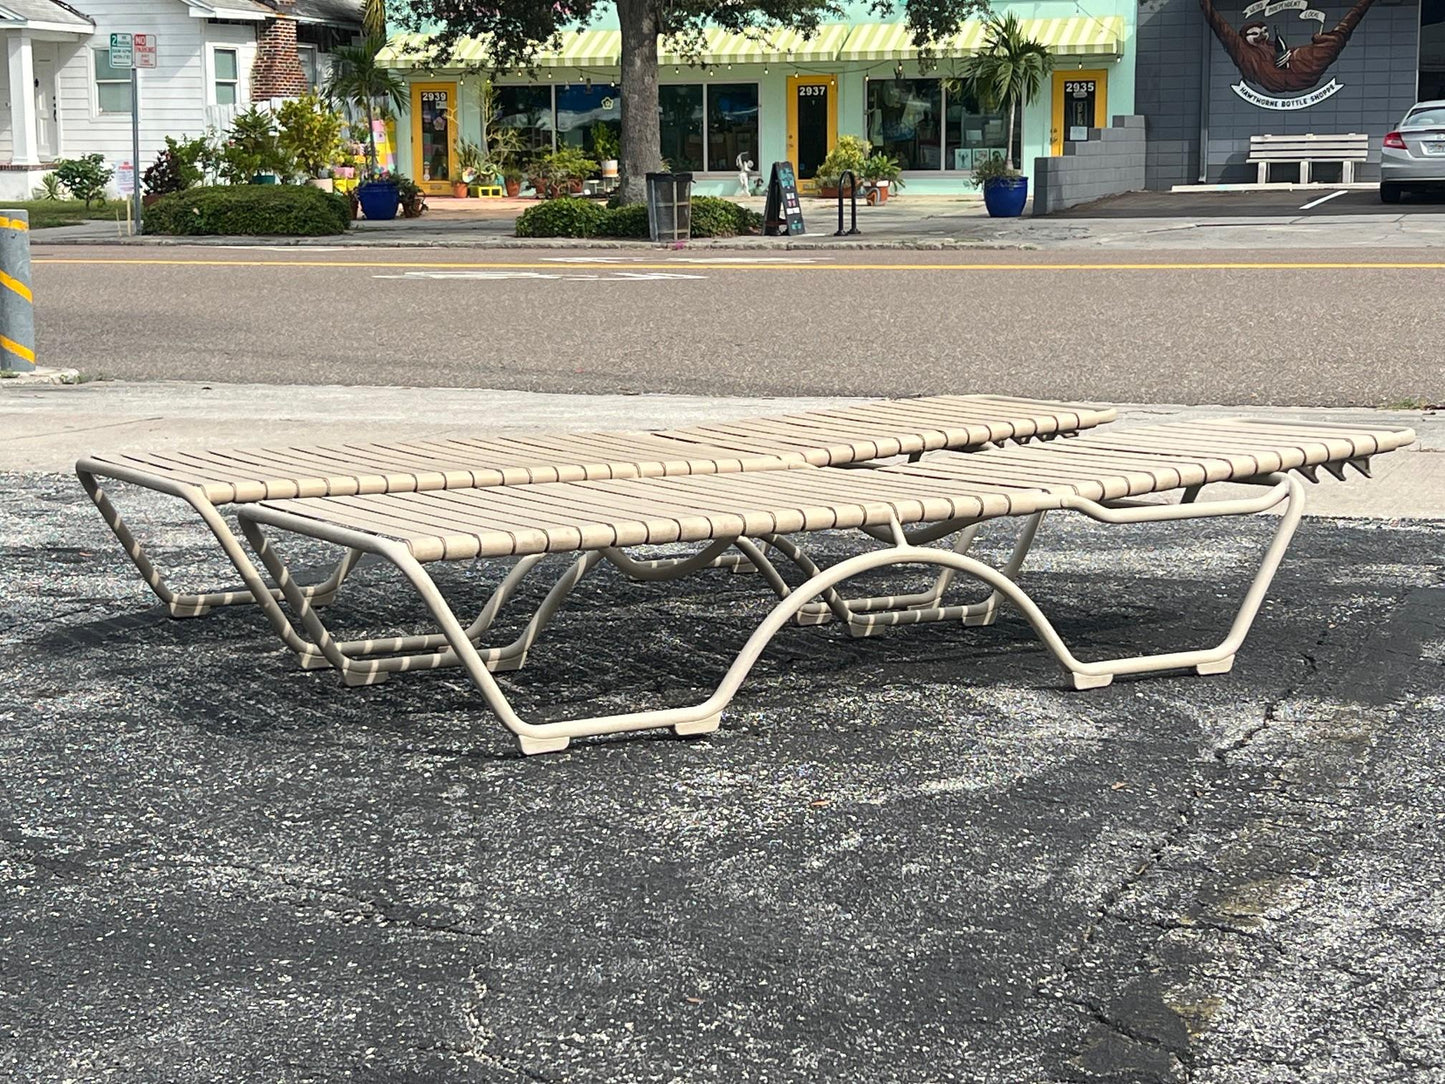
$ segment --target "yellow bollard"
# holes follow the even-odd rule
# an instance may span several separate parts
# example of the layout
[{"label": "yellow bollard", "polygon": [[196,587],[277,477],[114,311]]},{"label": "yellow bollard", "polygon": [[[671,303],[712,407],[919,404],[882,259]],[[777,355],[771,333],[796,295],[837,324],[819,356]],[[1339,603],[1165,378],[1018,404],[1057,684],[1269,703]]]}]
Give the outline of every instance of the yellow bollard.
[{"label": "yellow bollard", "polygon": [[23,372],[35,369],[33,300],[30,284],[30,260],[28,211],[0,209],[0,369]]}]

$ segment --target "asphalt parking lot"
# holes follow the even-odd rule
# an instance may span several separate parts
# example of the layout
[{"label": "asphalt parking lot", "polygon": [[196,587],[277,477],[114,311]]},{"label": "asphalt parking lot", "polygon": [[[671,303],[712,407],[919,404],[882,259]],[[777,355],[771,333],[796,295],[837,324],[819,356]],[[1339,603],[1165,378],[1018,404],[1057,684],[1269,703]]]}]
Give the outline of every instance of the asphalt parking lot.
[{"label": "asphalt parking lot", "polygon": [[[1233,675],[1152,677],[1076,695],[1013,616],[990,629],[933,626],[857,642],[831,628],[793,629],[768,651],[718,733],[703,741],[649,737],[578,743],[567,754],[523,760],[456,673],[433,673],[352,691],[287,664],[255,613],[235,610],[181,623],[162,618],[70,476],[11,473],[0,492],[0,963],[0,1079],[19,1081],[1018,1081],[1364,1082],[1445,1080],[1442,942],[1445,835],[1445,525],[1420,521],[1306,520]],[[1264,522],[1112,529],[1061,519],[1049,525],[1025,581],[1086,657],[1194,644],[1224,628],[1270,525]],[[710,573],[672,586],[593,578],[510,683],[523,699],[568,707],[694,698],[712,683],[764,608],[756,578]],[[340,625],[404,625],[416,615],[379,570],[363,570],[335,606]],[[159,551],[197,577],[221,578],[183,515],[158,499],[140,498]],[[447,569],[449,591],[478,591],[487,570]],[[851,550],[841,536],[823,544],[833,558]]]},{"label": "asphalt parking lot", "polygon": [[1377,189],[1348,189],[1319,185],[1307,189],[1204,192],[1135,192],[1080,205],[1050,217],[1103,219],[1154,218],[1202,218],[1372,215],[1445,214],[1445,187],[1434,191],[1414,191],[1406,193],[1400,204],[1381,203]]}]

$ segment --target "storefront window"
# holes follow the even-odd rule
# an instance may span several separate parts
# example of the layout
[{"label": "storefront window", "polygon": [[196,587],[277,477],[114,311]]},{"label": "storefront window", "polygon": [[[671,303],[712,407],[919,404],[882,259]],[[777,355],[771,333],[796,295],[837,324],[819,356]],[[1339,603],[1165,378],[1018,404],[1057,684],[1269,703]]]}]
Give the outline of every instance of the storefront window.
[{"label": "storefront window", "polygon": [[699,84],[665,85],[659,87],[659,117],[662,157],[671,169],[678,171],[700,171],[704,169],[703,145],[703,87]]},{"label": "storefront window", "polygon": [[759,165],[758,85],[754,84],[714,84],[707,87],[708,158],[706,167],[712,171],[736,170],[737,157],[741,155]]},{"label": "storefront window", "polygon": [[[972,170],[976,161],[982,161],[994,154],[1005,155],[1006,117],[1002,112],[984,112],[957,81],[932,79],[881,79],[867,82],[868,138],[875,149],[896,159],[903,170]],[[1014,161],[1018,163],[1019,132],[1015,130]]]},{"label": "storefront window", "polygon": [[495,123],[502,127],[513,128],[520,132],[523,158],[538,153],[550,153],[552,149],[552,103],[550,86],[518,85],[497,86],[498,110]]},{"label": "storefront window", "polygon": [[[614,158],[620,145],[621,109],[619,88],[611,84],[560,84],[556,89],[556,127],[559,145],[574,145],[596,158]],[[597,153],[599,140],[602,144],[602,153]]]},{"label": "storefront window", "polygon": [[[986,161],[993,156],[1006,157],[1007,129],[1007,117],[1003,112],[985,112],[967,91],[955,84],[948,93],[945,153],[945,168],[957,170],[972,170],[976,164]],[[1020,134],[1016,125],[1012,158],[1016,166],[1020,163]]]},{"label": "storefront window", "polygon": [[903,170],[936,170],[942,168],[941,133],[941,87],[938,79],[887,79],[868,81],[868,138],[873,147],[897,160]]}]

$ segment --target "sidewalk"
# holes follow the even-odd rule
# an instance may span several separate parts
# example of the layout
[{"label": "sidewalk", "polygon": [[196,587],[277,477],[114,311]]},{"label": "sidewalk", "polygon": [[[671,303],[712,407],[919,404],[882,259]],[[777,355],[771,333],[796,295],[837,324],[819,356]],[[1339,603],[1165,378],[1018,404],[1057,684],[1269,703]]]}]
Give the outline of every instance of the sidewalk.
[{"label": "sidewalk", "polygon": [[[306,443],[430,435],[457,436],[523,431],[663,428],[734,416],[819,409],[850,400],[805,398],[765,399],[656,395],[580,395],[470,389],[417,389],[401,387],[286,386],[229,384],[93,382],[74,386],[34,385],[11,387],[0,381],[0,430],[7,434],[0,451],[0,470],[68,472],[79,456],[131,450]],[[1380,459],[1370,483],[1341,485],[1329,479],[1309,488],[1308,513],[1322,516],[1445,518],[1445,415],[1415,411],[1250,408],[1251,416],[1306,418],[1414,428],[1421,440],[1413,447]],[[1238,407],[1125,405],[1118,426],[1241,412]]]},{"label": "sidewalk", "polygon": [[[1391,213],[1298,213],[1314,196],[1308,193],[1293,194],[1301,208],[1271,192],[1269,213],[1232,213],[1217,193],[1161,198],[1164,194],[1138,193],[1101,202],[1094,218],[1087,206],[1062,217],[989,219],[978,196],[909,195],[906,191],[883,206],[858,208],[858,236],[836,238],[836,202],[805,198],[803,202],[807,233],[800,239],[756,236],[692,241],[688,247],[738,249],[905,248],[1028,248],[1051,249],[1110,248],[1315,248],[1327,243],[1331,247],[1445,247],[1445,208],[1426,204]],[[523,239],[513,236],[514,217],[536,202],[523,199],[455,200],[430,196],[430,210],[420,218],[380,222],[360,221],[349,234],[322,238],[209,237],[122,237],[114,222],[94,222],[33,232],[35,244],[254,245],[522,248],[654,248],[649,242],[596,239]],[[1120,205],[1136,201],[1138,213],[1120,214]],[[738,201],[761,212],[761,197]]]}]

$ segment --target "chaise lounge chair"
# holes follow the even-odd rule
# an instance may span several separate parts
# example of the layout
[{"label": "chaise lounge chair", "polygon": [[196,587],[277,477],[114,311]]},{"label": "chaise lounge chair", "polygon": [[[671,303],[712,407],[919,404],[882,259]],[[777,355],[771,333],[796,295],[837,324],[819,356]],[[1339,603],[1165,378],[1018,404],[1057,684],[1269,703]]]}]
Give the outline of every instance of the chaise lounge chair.
[{"label": "chaise lounge chair", "polygon": [[[280,594],[263,581],[220,509],[265,499],[481,488],[581,480],[752,472],[862,463],[873,459],[1071,434],[1113,420],[1115,410],[1094,405],[977,395],[865,402],[841,409],[720,422],[662,431],[460,439],[455,438],[325,446],[240,449],[99,456],[77,462],[78,478],[139,571],[173,617],[198,616],[215,607],[259,601],[279,631],[286,620],[274,603]],[[101,479],[137,485],[184,500],[194,509],[243,579],[243,587],[199,593],[179,593],[167,581],[101,485]],[[304,588],[317,605],[330,599],[354,566],[360,554],[346,554],[326,581]],[[316,657],[303,642],[287,640],[300,655]]]},{"label": "chaise lounge chair", "polygon": [[[966,609],[935,603],[852,607],[838,595],[837,586],[866,571],[891,565],[928,565],[978,580],[1019,610],[1080,689],[1108,685],[1115,675],[1177,669],[1213,674],[1229,671],[1303,512],[1304,488],[1292,470],[1315,482],[1320,467],[1342,479],[1347,464],[1368,476],[1369,458],[1413,442],[1414,433],[1317,424],[1227,419],[1095,432],[1070,441],[936,455],[925,460],[864,471],[825,468],[715,476],[586,481],[499,489],[260,501],[237,512],[243,531],[320,652],[354,683],[383,679],[392,660],[367,658],[367,643],[346,645],[336,642],[267,534],[267,527],[379,556],[397,567],[424,602],[446,646],[424,658],[462,666],[527,754],[563,749],[572,737],[662,727],[687,735],[712,731],[764,647],[783,625],[821,597],[834,616],[862,634],[891,625],[967,618]],[[697,563],[727,544],[756,550],[754,539],[799,551],[789,534],[853,528],[884,537],[890,546],[843,560],[787,592],[753,633],[710,698],[691,707],[532,723],[517,716],[478,648],[425,569],[430,562],[578,553],[571,580],[627,547],[672,542],[706,542]],[[1032,599],[1012,580],[1011,569],[997,570],[960,551],[928,547],[927,543],[1003,517],[1023,517],[1029,539],[1044,513],[1072,509],[1104,523],[1137,523],[1256,514],[1283,507],[1278,527],[1227,635],[1215,647],[1089,662],[1076,658]],[[1260,496],[1196,503],[1200,489],[1224,481],[1265,487]],[[1178,492],[1180,503],[1140,503],[1133,497]]]}]

